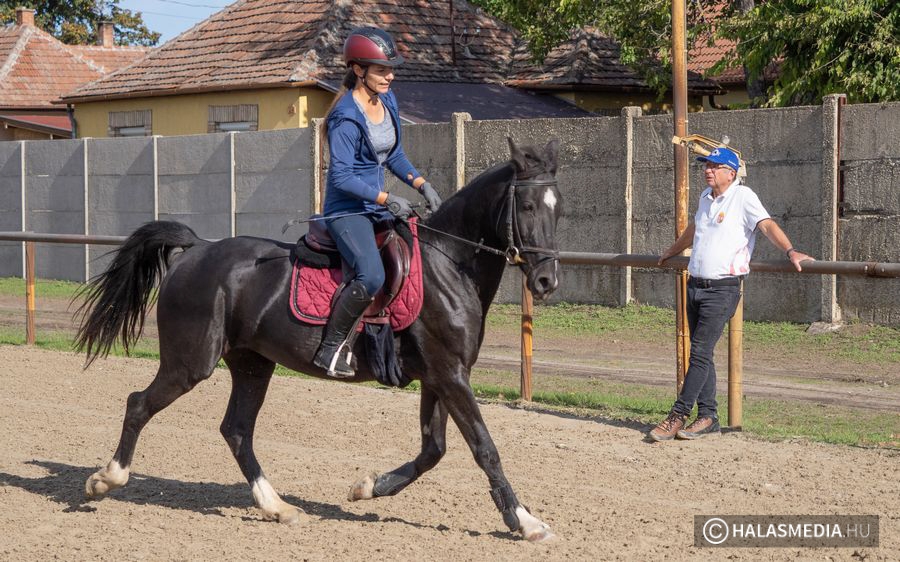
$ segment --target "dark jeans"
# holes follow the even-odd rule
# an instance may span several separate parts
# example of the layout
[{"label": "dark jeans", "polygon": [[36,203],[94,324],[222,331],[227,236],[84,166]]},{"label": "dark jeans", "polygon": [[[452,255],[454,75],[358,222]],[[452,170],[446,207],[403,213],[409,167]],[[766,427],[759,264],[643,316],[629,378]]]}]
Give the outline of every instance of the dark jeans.
[{"label": "dark jeans", "polygon": [[369,295],[374,295],[383,286],[385,279],[385,273],[380,254],[376,246],[373,219],[366,215],[355,215],[326,220],[326,225],[339,250],[340,254],[355,273],[355,278],[364,285]]},{"label": "dark jeans", "polygon": [[740,298],[740,286],[736,285],[705,288],[697,287],[689,283],[687,291],[687,314],[690,332],[691,347],[689,365],[681,392],[673,408],[675,412],[686,415],[690,414],[696,402],[698,406],[698,416],[717,416],[716,385],[716,372],[713,358],[715,345],[721,336],[726,323],[733,315]]}]

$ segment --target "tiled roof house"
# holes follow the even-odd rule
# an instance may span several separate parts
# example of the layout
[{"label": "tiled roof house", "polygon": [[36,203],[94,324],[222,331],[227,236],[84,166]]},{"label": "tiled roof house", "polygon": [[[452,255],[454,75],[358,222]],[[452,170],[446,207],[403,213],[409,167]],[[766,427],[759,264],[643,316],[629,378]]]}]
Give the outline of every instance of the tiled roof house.
[{"label": "tiled roof house", "polygon": [[35,26],[33,10],[21,8],[16,11],[16,23],[0,28],[0,140],[67,138],[72,136],[71,122],[65,106],[53,103],[63,94],[131,63],[144,56],[149,49],[141,47],[116,47],[112,40],[112,26],[103,27],[105,44],[95,46],[67,46]]},{"label": "tiled roof house", "polygon": [[[526,60],[523,42],[513,29],[462,0],[330,0],[239,0],[150,53],[138,63],[67,93],[63,101],[75,105],[75,115],[84,136],[127,134],[191,134],[216,131],[270,129],[307,126],[311,118],[323,116],[345,71],[341,53],[344,38],[358,25],[375,25],[392,33],[406,62],[398,68],[393,88],[400,99],[402,116],[409,122],[448,121],[452,112],[467,111],[476,119],[589,116],[581,106],[589,92],[616,93],[616,105],[651,105],[655,97],[637,75],[617,62],[618,47],[592,30],[556,50],[540,69]],[[717,85],[694,76],[691,82],[692,94],[721,93]]]},{"label": "tiled roof house", "polygon": [[[410,0],[388,1],[360,0],[239,0],[155,50],[139,63],[66,94],[65,101],[76,105],[76,117],[85,135],[100,136],[116,133],[117,127],[144,127],[146,134],[188,134],[223,130],[272,129],[307,126],[311,118],[323,116],[346,69],[342,59],[343,39],[359,25],[377,25],[393,34],[407,63],[399,67],[393,87],[401,101],[402,117],[411,122],[447,121],[453,111],[469,111],[476,118],[586,116],[586,111],[553,96],[539,96],[502,86],[517,38],[513,30],[462,1],[444,1]],[[451,20],[457,31],[455,43]]]}]

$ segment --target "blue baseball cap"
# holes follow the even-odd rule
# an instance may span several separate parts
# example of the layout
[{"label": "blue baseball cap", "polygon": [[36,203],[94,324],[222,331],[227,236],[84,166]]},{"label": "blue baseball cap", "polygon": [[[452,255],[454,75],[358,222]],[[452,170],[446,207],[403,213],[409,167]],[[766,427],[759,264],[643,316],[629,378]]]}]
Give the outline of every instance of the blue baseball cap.
[{"label": "blue baseball cap", "polygon": [[698,157],[696,161],[705,162],[710,162],[720,164],[724,164],[732,168],[735,172],[739,171],[740,165],[740,159],[735,151],[724,147],[720,147],[712,151],[708,156]]}]

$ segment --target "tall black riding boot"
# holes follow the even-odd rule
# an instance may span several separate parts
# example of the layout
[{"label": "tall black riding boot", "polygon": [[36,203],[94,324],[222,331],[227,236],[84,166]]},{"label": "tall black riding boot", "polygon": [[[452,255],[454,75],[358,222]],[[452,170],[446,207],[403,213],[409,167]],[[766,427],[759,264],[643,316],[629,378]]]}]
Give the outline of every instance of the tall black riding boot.
[{"label": "tall black riding boot", "polygon": [[358,281],[352,281],[342,291],[335,303],[324,333],[323,339],[313,361],[316,366],[326,370],[329,376],[340,378],[353,377],[355,373],[352,363],[352,349],[357,335],[356,328],[365,310],[373,300],[362,283]]}]

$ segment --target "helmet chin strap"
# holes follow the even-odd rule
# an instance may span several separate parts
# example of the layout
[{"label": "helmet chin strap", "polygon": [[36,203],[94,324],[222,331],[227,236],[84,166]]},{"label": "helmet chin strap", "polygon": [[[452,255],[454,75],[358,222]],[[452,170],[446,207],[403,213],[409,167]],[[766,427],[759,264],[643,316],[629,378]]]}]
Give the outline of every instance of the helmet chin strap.
[{"label": "helmet chin strap", "polygon": [[372,98],[378,95],[377,91],[369,86],[367,82],[368,74],[369,67],[367,65],[364,69],[364,73],[362,77],[362,83],[364,87]]}]

